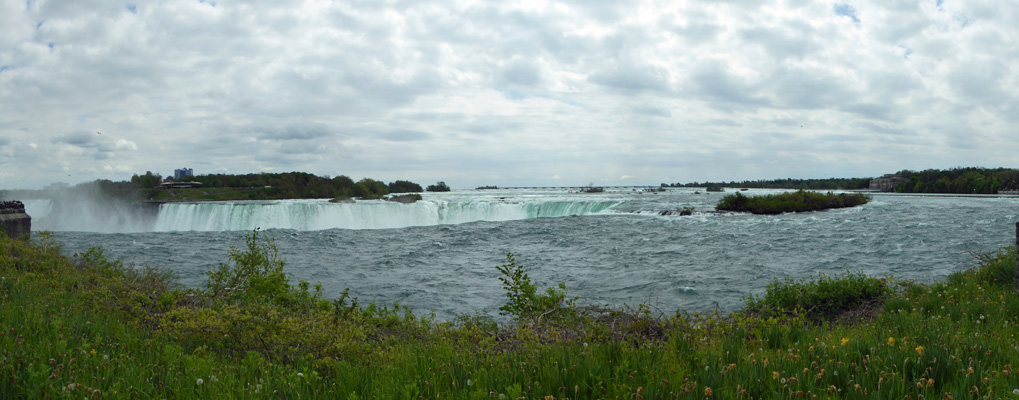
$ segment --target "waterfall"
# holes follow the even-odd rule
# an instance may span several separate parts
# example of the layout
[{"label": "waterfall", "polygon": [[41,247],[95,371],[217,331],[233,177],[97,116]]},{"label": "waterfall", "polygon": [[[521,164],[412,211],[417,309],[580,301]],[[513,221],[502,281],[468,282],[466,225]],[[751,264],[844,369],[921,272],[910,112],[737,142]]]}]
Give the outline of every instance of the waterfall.
[{"label": "waterfall", "polygon": [[596,200],[584,201],[547,198],[543,199],[507,200],[496,198],[480,198],[455,200],[432,198],[408,204],[377,200],[348,203],[331,203],[325,200],[297,200],[242,202],[170,203],[161,205],[153,229],[157,231],[228,231],[260,229],[288,229],[306,231],[332,229],[382,229],[462,223],[478,221],[500,221],[595,214],[608,210],[620,202],[611,200]]}]

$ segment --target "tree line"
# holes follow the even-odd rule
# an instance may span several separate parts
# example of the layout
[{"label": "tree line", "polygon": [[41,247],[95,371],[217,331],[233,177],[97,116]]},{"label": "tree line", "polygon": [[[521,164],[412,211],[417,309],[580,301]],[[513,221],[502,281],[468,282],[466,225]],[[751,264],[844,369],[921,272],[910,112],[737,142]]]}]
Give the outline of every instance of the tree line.
[{"label": "tree line", "polygon": [[896,186],[895,191],[901,193],[938,193],[961,194],[996,194],[1002,190],[1019,190],[1019,170],[1003,168],[988,169],[990,168],[959,167],[947,170],[929,169],[921,171],[902,170],[896,174],[907,180]]},{"label": "tree line", "polygon": [[[211,174],[186,177],[188,181],[201,183],[206,188],[254,189],[260,192],[260,198],[269,199],[318,198],[378,198],[393,193],[417,193],[426,191],[420,184],[405,180],[398,180],[388,183],[368,178],[356,181],[344,175],[334,177],[322,176],[301,172],[289,172],[285,173]],[[141,188],[157,188],[163,180],[159,175],[148,171],[143,175],[134,175],[130,182]],[[443,181],[428,187],[427,191],[450,191]]]},{"label": "tree line", "polygon": [[722,181],[718,182],[695,182],[683,184],[681,183],[662,183],[661,187],[722,187],[768,189],[791,189],[814,190],[849,190],[868,189],[870,178],[839,178],[817,179],[797,179],[785,178],[787,179],[733,181],[727,182]]}]

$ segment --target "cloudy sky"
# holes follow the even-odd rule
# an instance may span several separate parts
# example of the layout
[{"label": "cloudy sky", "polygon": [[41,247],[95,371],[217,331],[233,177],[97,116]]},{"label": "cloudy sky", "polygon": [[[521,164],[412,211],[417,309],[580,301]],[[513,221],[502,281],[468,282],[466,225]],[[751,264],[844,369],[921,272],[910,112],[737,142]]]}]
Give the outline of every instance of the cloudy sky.
[{"label": "cloudy sky", "polygon": [[449,183],[451,187],[550,185],[634,185],[697,181],[787,178],[869,177],[905,169],[1019,166],[1019,4],[1015,0],[677,1],[558,0],[552,1],[219,0],[109,1],[0,0],[0,189],[37,188],[59,181],[73,184],[96,179],[124,180],[148,170],[165,176],[186,165],[198,174],[303,171],[321,175]]}]

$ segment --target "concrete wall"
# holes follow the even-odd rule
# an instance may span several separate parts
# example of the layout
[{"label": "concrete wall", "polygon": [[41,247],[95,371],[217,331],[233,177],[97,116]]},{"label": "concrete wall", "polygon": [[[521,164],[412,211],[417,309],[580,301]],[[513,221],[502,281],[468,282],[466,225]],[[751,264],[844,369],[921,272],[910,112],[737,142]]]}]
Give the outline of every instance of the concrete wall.
[{"label": "concrete wall", "polygon": [[0,203],[0,230],[10,237],[19,238],[23,236],[29,236],[31,229],[31,217],[25,213],[24,205],[19,201],[5,201]]}]

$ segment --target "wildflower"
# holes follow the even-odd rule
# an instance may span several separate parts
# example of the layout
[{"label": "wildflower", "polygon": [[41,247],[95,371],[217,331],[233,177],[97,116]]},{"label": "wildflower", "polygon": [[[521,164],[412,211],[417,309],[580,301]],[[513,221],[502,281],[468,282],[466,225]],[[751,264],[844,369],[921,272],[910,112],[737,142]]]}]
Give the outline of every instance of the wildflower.
[{"label": "wildflower", "polygon": [[95,355],[97,353],[95,349],[92,349],[90,353],[93,355]]},{"label": "wildflower", "polygon": [[200,386],[203,385],[204,381],[202,378],[197,378],[196,383],[196,385]]},{"label": "wildflower", "polygon": [[889,337],[887,341],[887,342],[889,346],[893,346],[895,342],[895,339],[893,337]]},{"label": "wildflower", "polygon": [[841,337],[841,342],[842,346],[844,346],[848,344],[850,340],[847,338],[843,337],[842,339]]},{"label": "wildflower", "polygon": [[711,388],[709,387],[705,387],[704,392],[705,396],[712,396],[713,392]]},{"label": "wildflower", "polygon": [[304,374],[300,372],[299,372],[295,375],[299,378],[303,378],[304,376]]},{"label": "wildflower", "polygon": [[1019,388],[1012,390],[1012,394],[1016,396],[1019,396]]},{"label": "wildflower", "polygon": [[924,349],[922,345],[915,347],[915,351],[916,351],[918,355],[922,355]]},{"label": "wildflower", "polygon": [[779,379],[779,373],[776,371],[772,371],[773,379]]}]

